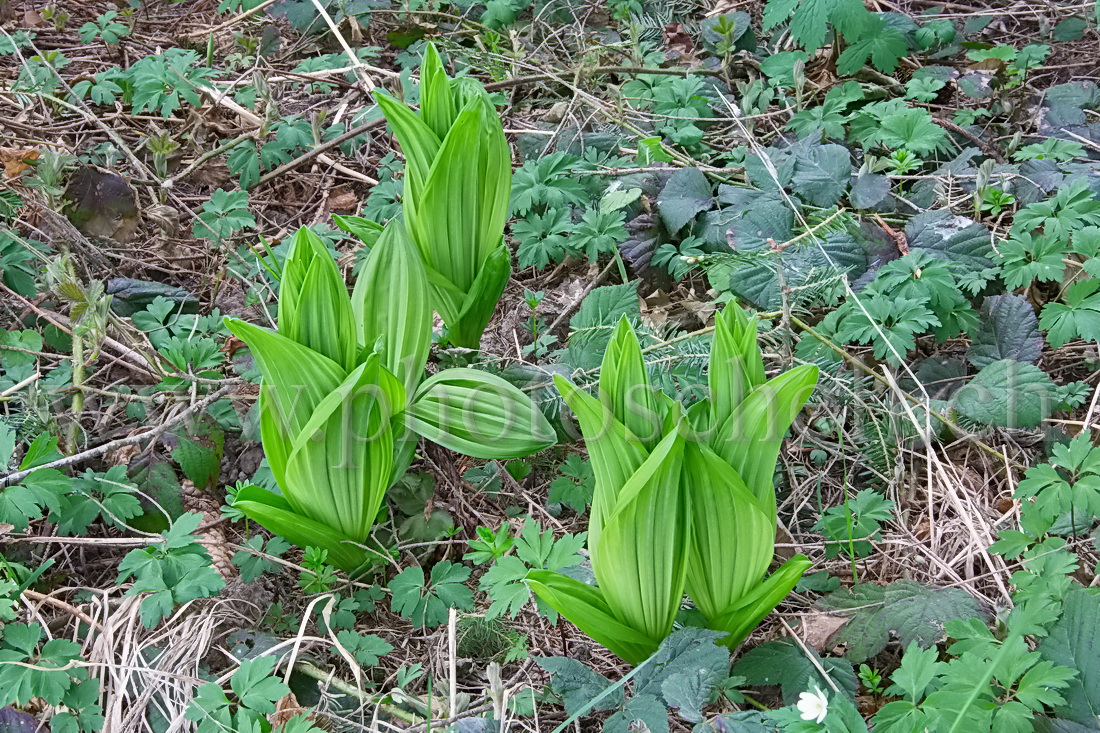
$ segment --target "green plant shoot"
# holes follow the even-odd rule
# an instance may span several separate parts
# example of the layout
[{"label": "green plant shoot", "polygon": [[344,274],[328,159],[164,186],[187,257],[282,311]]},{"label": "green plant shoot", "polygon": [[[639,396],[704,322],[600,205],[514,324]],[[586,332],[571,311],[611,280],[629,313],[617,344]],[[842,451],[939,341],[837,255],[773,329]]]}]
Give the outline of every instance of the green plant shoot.
[{"label": "green plant shoot", "polygon": [[475,349],[511,274],[510,254],[503,240],[511,192],[511,155],[499,117],[483,87],[473,79],[448,77],[435,47],[428,44],[421,70],[421,105],[419,114],[383,92],[375,96],[405,155],[407,163],[403,210],[408,233],[421,257],[426,273],[433,306],[449,328],[449,339],[457,346]]},{"label": "green plant shoot", "polygon": [[533,571],[526,578],[533,591],[583,631],[628,662],[637,663],[651,655],[670,632],[685,589],[714,630],[725,632],[724,644],[734,647],[786,596],[811,563],[797,555],[765,579],[774,555],[776,502],[772,479],[783,436],[817,382],[817,368],[807,364],[766,381],[755,324],[738,306],[718,314],[709,370],[710,397],[687,408],[650,385],[639,340],[625,317],[619,322],[603,360],[596,399],[558,376],[557,387],[576,416],[596,478],[587,543],[598,588],[555,572]]},{"label": "green plant shoot", "polygon": [[[556,442],[554,430],[527,396],[499,377],[470,369],[450,369],[423,380],[431,339],[431,307],[422,286],[426,275],[401,222],[393,222],[378,236],[351,296],[333,259],[319,238],[304,227],[294,235],[281,278],[277,333],[230,317],[226,326],[249,346],[263,377],[259,401],[261,441],[282,495],[251,486],[239,492],[233,506],[277,534],[302,547],[312,546],[327,550],[329,562],[351,573],[366,566],[371,554],[363,547],[382,505],[384,494],[406,471],[412,460],[418,435],[470,456],[503,459],[540,451]],[[373,229],[362,222],[349,222],[365,232]]]}]

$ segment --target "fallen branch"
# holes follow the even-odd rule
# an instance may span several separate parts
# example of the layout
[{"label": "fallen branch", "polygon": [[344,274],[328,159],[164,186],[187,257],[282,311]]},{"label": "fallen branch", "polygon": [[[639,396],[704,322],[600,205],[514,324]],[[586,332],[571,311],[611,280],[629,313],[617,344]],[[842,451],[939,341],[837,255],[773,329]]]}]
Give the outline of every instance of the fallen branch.
[{"label": "fallen branch", "polygon": [[14,472],[0,477],[0,488],[19,482],[36,471],[43,469],[61,468],[76,464],[99,456],[118,448],[139,443],[145,440],[157,437],[172,427],[204,409],[218,400],[230,390],[230,384],[220,388],[199,402],[184,410],[153,429],[103,444],[75,454],[26,470]]}]

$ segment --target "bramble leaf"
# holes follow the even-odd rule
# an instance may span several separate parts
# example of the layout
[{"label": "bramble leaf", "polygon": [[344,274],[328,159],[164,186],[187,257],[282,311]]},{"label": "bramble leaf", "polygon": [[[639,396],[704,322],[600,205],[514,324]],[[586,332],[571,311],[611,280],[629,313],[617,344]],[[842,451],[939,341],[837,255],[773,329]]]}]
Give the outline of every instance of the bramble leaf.
[{"label": "bramble leaf", "polygon": [[981,325],[967,353],[967,359],[975,366],[981,368],[1001,359],[1011,359],[1022,362],[1034,363],[1040,357],[1043,341],[1038,329],[1039,323],[1031,305],[1025,297],[1013,294],[1004,294],[987,297],[981,304]]},{"label": "bramble leaf", "polygon": [[[567,657],[535,658],[536,663],[551,675],[551,691],[562,698],[566,714],[571,716],[586,707],[590,701],[614,683],[608,680],[577,660]],[[619,687],[594,705],[591,710],[596,711],[613,709],[623,702],[623,689]]]},{"label": "bramble leaf", "polygon": [[793,704],[800,694],[811,689],[815,685],[823,689],[830,689],[828,683],[821,675],[815,661],[849,697],[853,697],[859,686],[858,678],[847,660],[830,657],[820,658],[811,650],[806,650],[817,659],[811,660],[802,648],[788,638],[764,643],[744,654],[734,665],[730,673],[744,677],[748,685],[763,686],[777,686],[781,687],[784,703]]},{"label": "bramble leaf", "polygon": [[944,636],[944,622],[953,619],[980,619],[983,615],[978,602],[965,591],[955,588],[930,588],[909,580],[900,580],[886,586],[864,583],[849,589],[837,590],[817,603],[823,609],[836,612],[851,611],[850,619],[833,637],[848,646],[846,657],[854,662],[862,662],[876,655],[886,647],[892,632],[904,646],[915,643],[924,649],[930,648]]},{"label": "bramble leaf", "polygon": [[711,186],[702,172],[697,168],[685,168],[678,171],[668,180],[657,199],[659,213],[669,232],[676,234],[697,215],[713,206],[714,200]]},{"label": "bramble leaf", "polygon": [[968,418],[986,425],[1023,428],[1036,426],[1052,412],[1056,405],[1054,384],[1044,371],[1033,365],[1008,359],[1004,359],[992,363],[982,369],[974,379],[960,389],[954,397],[954,404],[959,413]]},{"label": "bramble leaf", "polygon": [[1063,691],[1065,702],[1059,705],[1060,714],[1072,720],[1082,723],[1094,723],[1100,715],[1100,597],[1082,588],[1077,588],[1067,594],[1062,617],[1051,627],[1050,634],[1040,645],[1038,650],[1045,660],[1077,671],[1077,677],[1072,679]]}]

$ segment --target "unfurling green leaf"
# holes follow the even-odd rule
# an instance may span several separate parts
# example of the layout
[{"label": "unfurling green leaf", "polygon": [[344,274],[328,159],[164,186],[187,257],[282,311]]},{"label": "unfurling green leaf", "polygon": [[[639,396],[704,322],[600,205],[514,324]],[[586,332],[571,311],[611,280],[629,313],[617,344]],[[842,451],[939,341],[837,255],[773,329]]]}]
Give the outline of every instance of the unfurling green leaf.
[{"label": "unfurling green leaf", "polygon": [[402,202],[406,226],[426,269],[434,307],[449,328],[451,341],[461,347],[476,348],[510,273],[510,255],[502,243],[511,190],[511,158],[502,123],[483,88],[471,79],[448,79],[435,48],[429,45],[421,71],[421,110],[419,115],[387,94],[376,94],[377,102],[401,146],[407,161],[406,191]]},{"label": "unfurling green leaf", "polygon": [[417,392],[406,416],[406,423],[412,431],[452,450],[475,457],[504,459],[520,457],[548,448],[556,442],[556,434],[541,412],[520,390],[500,377],[476,370],[455,368],[443,371],[425,380]]},{"label": "unfurling green leaf", "polygon": [[[401,222],[392,222],[376,238],[352,298],[321,239],[304,229],[296,233],[282,275],[277,333],[236,319],[225,319],[228,329],[249,346],[263,376],[259,402],[260,434],[271,470],[282,496],[259,489],[241,490],[233,507],[302,547],[314,546],[327,551],[331,563],[351,573],[363,569],[371,557],[366,544],[388,488],[402,476],[413,459],[416,433],[476,457],[505,459],[527,455],[552,445],[557,437],[543,415],[523,392],[498,377],[473,370],[448,370],[422,383],[431,339],[431,310],[423,288],[428,277]],[[342,223],[350,231],[371,236],[376,227],[348,219]]]},{"label": "unfurling green leaf", "polygon": [[713,630],[722,632],[723,643],[734,647],[788,594],[811,563],[802,555],[791,559],[770,577],[763,578],[774,555],[776,508],[772,478],[782,438],[818,380],[816,366],[802,366],[766,381],[754,323],[737,306],[718,315],[709,371],[711,398],[684,411],[681,405],[650,386],[638,338],[624,317],[617,326],[603,360],[596,399],[558,375],[554,382],[576,417],[589,451],[595,481],[589,526],[588,547],[597,588],[563,575],[544,571],[530,572],[526,578],[534,593],[586,633],[628,662],[638,663],[652,653],[669,632],[685,588]]}]

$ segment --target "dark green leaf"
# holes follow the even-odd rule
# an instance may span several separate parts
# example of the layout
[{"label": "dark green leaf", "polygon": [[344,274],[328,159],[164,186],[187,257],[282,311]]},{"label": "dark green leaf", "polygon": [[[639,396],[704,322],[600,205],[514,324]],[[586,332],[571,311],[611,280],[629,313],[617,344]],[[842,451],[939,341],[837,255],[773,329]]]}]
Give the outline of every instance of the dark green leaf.
[{"label": "dark green leaf", "polygon": [[851,174],[850,153],[843,146],[835,144],[813,146],[797,155],[795,171],[792,181],[792,190],[809,204],[820,207],[829,207],[836,203],[845,193]]},{"label": "dark green leaf", "polygon": [[891,188],[890,179],[883,175],[870,173],[863,173],[857,177],[849,192],[849,200],[854,208],[861,209],[869,209],[877,206],[887,199]]},{"label": "dark green leaf", "polygon": [[987,297],[982,303],[980,330],[975,335],[967,354],[969,362],[980,369],[995,361],[1006,359],[1034,363],[1041,354],[1043,340],[1034,310],[1029,301],[1021,295],[1005,294]]},{"label": "dark green leaf", "polygon": [[610,336],[610,330],[623,315],[632,316],[640,312],[636,283],[624,283],[619,285],[603,286],[595,289],[586,296],[577,312],[570,320],[570,329],[574,332],[589,329],[606,327]]},{"label": "dark green leaf", "polygon": [[954,403],[959,413],[970,419],[985,425],[1024,428],[1037,426],[1051,414],[1057,402],[1054,384],[1044,372],[1034,365],[1006,359],[994,362],[983,368],[975,378],[956,393]]},{"label": "dark green leaf", "polygon": [[1100,713],[1100,596],[1085,588],[1076,588],[1067,594],[1062,617],[1050,628],[1050,634],[1038,647],[1043,658],[1054,663],[1077,671],[1077,676],[1062,693],[1066,701],[1059,711],[1064,716],[1078,722],[1095,724]]},{"label": "dark green leaf", "polygon": [[[788,638],[764,643],[744,654],[733,667],[732,674],[744,677],[749,685],[781,687],[784,701],[788,704],[793,704],[801,693],[811,689],[815,685],[823,690],[831,688],[802,648]],[[860,685],[850,663],[843,659],[829,657],[821,658],[812,650],[808,650],[837,686],[851,698]]]},{"label": "dark green leaf", "polygon": [[607,719],[602,729],[603,733],[630,733],[641,730],[647,730],[653,733],[669,733],[668,715],[664,705],[658,697],[651,695],[645,694],[635,696],[629,699],[623,708]]},{"label": "dark green leaf", "polygon": [[712,189],[704,174],[697,168],[685,168],[676,172],[668,181],[657,199],[658,209],[662,219],[670,232],[677,233],[698,214],[710,208],[714,203]]},{"label": "dark green leaf", "polygon": [[[551,675],[551,690],[562,699],[567,715],[571,716],[588,706],[589,702],[614,684],[587,666],[574,659],[566,657],[535,658],[536,663]],[[608,710],[617,707],[623,701],[623,692],[620,686],[597,703],[591,710]]]},{"label": "dark green leaf", "polygon": [[911,250],[918,249],[927,251],[937,258],[952,263],[957,263],[966,269],[979,270],[993,266],[993,252],[990,233],[983,225],[961,216],[954,216],[944,211],[934,211],[920,214],[911,219],[905,230]]},{"label": "dark green leaf", "polygon": [[943,624],[950,619],[981,618],[983,614],[977,601],[965,591],[955,588],[930,588],[908,580],[900,580],[886,586],[865,583],[837,591],[820,600],[818,606],[829,611],[850,613],[850,620],[839,630],[834,638],[848,646],[847,657],[854,662],[862,662],[882,651],[893,633],[904,646],[916,641],[921,648],[928,649],[943,637]]}]

